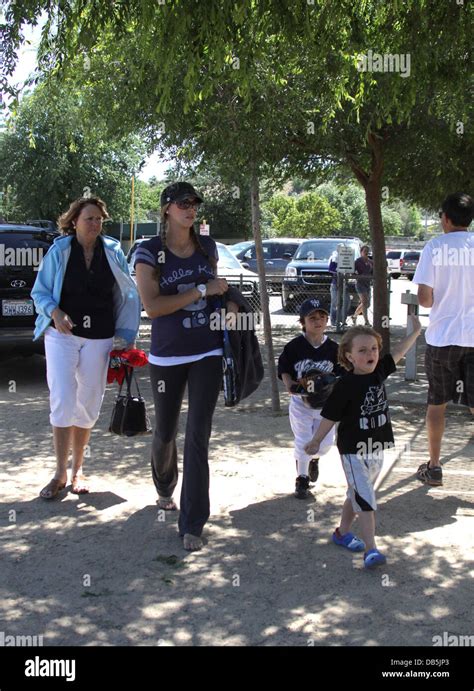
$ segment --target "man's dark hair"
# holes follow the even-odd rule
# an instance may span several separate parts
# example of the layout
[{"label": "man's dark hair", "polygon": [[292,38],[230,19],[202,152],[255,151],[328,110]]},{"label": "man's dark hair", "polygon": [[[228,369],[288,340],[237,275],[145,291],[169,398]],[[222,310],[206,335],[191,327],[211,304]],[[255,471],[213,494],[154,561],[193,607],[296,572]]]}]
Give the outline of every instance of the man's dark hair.
[{"label": "man's dark hair", "polygon": [[474,216],[474,204],[473,200],[467,193],[458,192],[448,196],[442,203],[441,210],[445,213],[446,217],[450,219],[454,226],[463,227],[468,227],[470,224]]}]

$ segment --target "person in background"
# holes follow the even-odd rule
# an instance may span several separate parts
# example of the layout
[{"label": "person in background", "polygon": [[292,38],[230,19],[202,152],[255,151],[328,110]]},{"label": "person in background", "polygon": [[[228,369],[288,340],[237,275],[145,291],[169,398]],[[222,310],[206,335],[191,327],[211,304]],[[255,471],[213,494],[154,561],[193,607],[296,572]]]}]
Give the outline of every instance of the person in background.
[{"label": "person in background", "polygon": [[431,307],[426,338],[425,366],[429,385],[426,418],[429,452],[429,460],[418,467],[417,479],[428,485],[442,485],[443,481],[440,459],[441,447],[445,426],[445,414],[447,403],[452,400],[468,406],[474,415],[474,233],[467,231],[474,215],[474,201],[469,195],[460,192],[448,196],[443,202],[440,213],[441,222],[444,234],[429,241],[422,251],[413,281],[418,287],[418,300],[421,307]]},{"label": "person in background", "polygon": [[[330,288],[331,301],[330,308],[330,322],[332,327],[337,327],[337,277],[338,255],[337,249],[335,250],[330,257],[328,270],[332,274],[332,278]],[[344,325],[348,314],[350,303],[350,296],[349,291],[346,290],[346,295],[343,307],[343,313],[341,317],[341,320]]]},{"label": "person in background", "polygon": [[369,258],[369,247],[365,244],[361,249],[361,256],[355,262],[355,273],[359,275],[356,281],[356,288],[360,301],[352,317],[353,324],[355,325],[357,321],[357,316],[361,314],[363,315],[365,325],[370,326],[367,312],[370,305],[371,287],[371,278],[373,274],[373,263]]}]

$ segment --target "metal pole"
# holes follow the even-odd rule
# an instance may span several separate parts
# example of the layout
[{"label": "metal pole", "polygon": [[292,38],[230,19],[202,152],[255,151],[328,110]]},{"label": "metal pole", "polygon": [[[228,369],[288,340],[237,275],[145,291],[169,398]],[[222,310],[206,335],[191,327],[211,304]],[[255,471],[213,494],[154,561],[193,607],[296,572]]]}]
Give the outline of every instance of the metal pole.
[{"label": "metal pole", "polygon": [[347,317],[346,312],[347,290],[348,289],[347,280],[347,274],[343,274],[342,277],[343,288],[342,293],[342,309],[341,307],[342,315],[340,327],[340,332],[343,332],[346,318]]},{"label": "metal pole", "polygon": [[[411,334],[413,330],[411,322],[408,318],[410,314],[418,315],[419,311],[418,297],[407,289],[406,293],[401,295],[401,303],[407,305],[407,329],[406,332],[407,336]],[[410,381],[416,381],[417,377],[417,340],[415,343],[406,354],[405,359],[405,380]]]},{"label": "metal pole", "polygon": [[336,274],[336,333],[340,333],[341,313],[341,278],[342,274],[338,272]]},{"label": "metal pole", "polygon": [[133,245],[134,237],[134,186],[135,181],[134,176],[132,176],[131,183],[131,209],[130,232],[130,243],[131,247]]}]

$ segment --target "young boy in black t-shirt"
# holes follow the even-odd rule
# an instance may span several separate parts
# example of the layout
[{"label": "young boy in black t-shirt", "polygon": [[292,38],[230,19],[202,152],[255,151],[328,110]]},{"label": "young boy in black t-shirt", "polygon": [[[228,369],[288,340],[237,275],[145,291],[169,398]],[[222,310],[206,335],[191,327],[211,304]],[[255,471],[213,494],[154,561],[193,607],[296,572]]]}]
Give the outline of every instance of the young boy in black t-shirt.
[{"label": "young boy in black t-shirt", "polygon": [[293,389],[298,386],[298,381],[314,369],[327,373],[341,374],[345,371],[337,363],[338,344],[324,334],[328,322],[329,312],[329,305],[315,298],[305,300],[300,309],[300,322],[304,332],[286,344],[278,362],[278,375],[283,381],[290,396],[289,415],[291,428],[294,435],[294,453],[297,469],[295,492],[296,498],[305,499],[308,495],[310,482],[316,482],[319,471],[319,457],[327,453],[334,444],[334,432],[329,432],[322,441],[317,458],[313,458],[305,452],[304,447],[311,438],[321,419],[321,405],[319,409],[310,407],[304,396],[295,395]]},{"label": "young boy in black t-shirt", "polygon": [[[384,450],[393,446],[394,442],[384,382],[387,377],[395,371],[398,362],[412,346],[421,331],[421,325],[417,317],[411,315],[413,330],[392,352],[379,359],[382,342],[381,336],[369,326],[357,326],[349,329],[342,338],[339,347],[339,362],[350,372],[337,383],[321,412],[322,420],[311,441],[304,447],[307,453],[314,454],[318,452],[321,442],[338,421],[337,443],[348,485],[347,497],[343,506],[340,525],[333,534],[333,542],[354,552],[364,551],[364,566],[369,568],[386,563],[386,558],[377,548],[375,542],[375,515],[376,505],[374,485],[382,467]],[[363,541],[350,532],[350,527],[358,514]]]}]

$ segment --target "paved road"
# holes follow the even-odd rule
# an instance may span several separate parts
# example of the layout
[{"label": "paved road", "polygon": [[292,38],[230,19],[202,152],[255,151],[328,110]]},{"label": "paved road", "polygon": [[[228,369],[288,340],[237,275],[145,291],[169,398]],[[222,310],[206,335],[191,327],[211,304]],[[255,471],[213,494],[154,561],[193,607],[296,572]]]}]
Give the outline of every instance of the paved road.
[{"label": "paved road", "polygon": [[[417,294],[417,286],[407,279],[401,278],[391,281],[391,291],[390,308],[391,326],[406,326],[406,321],[407,307],[401,304],[401,295],[407,291]],[[274,326],[278,325],[290,328],[295,324],[295,320],[296,314],[288,314],[283,312],[280,295],[274,295],[270,297],[270,307],[272,322]],[[428,316],[421,316],[421,322],[423,327],[428,326]],[[428,315],[429,309],[423,309],[421,315]],[[369,319],[371,316],[371,310],[369,310]]]}]

